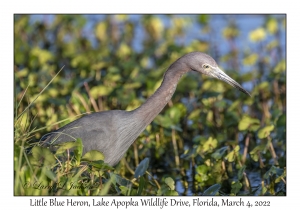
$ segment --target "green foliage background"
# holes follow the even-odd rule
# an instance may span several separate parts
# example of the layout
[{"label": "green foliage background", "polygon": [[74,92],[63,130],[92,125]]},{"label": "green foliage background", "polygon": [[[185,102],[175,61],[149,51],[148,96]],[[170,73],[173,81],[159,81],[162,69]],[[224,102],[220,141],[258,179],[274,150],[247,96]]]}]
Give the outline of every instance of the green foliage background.
[{"label": "green foliage background", "polygon": [[[282,37],[286,29],[284,15],[265,15],[263,24],[257,26],[244,37],[237,20],[241,18],[255,18],[255,16],[219,16],[226,24],[221,28],[216,29],[211,21],[216,17],[212,15],[140,15],[134,18],[129,15],[94,15],[15,15],[14,24],[14,70],[15,112],[14,155],[15,195],[103,195],[107,194],[120,195],[286,195],[286,71],[285,44]],[[130,148],[124,158],[115,168],[105,165],[101,154],[95,154],[82,157],[82,145],[80,140],[63,146],[55,154],[46,148],[39,147],[36,143],[43,135],[60,127],[74,120],[84,113],[116,109],[131,110],[141,105],[159,86],[165,71],[171,63],[181,56],[192,51],[200,51],[210,54],[230,76],[249,90],[251,98],[223,82],[193,73],[189,73],[182,78],[172,99],[165,108],[147,128]],[[188,43],[186,32],[192,27],[197,38]],[[250,45],[245,47],[237,41],[241,38]],[[215,41],[216,34],[221,35],[224,39]],[[228,46],[225,53],[221,48],[222,44]],[[136,46],[136,40],[143,47],[139,50]],[[75,148],[74,153],[69,153],[69,148]],[[71,188],[76,184],[77,188]]]}]

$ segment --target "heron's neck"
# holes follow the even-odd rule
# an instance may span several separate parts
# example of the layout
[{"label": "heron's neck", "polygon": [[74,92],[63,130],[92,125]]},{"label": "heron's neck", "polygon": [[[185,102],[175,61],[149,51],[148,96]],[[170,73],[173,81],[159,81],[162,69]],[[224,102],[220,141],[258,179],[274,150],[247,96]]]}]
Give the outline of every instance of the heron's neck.
[{"label": "heron's neck", "polygon": [[168,70],[165,72],[163,80],[161,85],[150,98],[148,98],[146,102],[134,111],[138,119],[139,118],[140,119],[142,124],[146,126],[150,124],[154,119],[162,110],[170,100],[173,95],[175,91],[180,78],[181,78],[183,74],[189,71],[189,70],[186,65],[180,64],[176,64],[176,61],[174,64],[170,66]]}]

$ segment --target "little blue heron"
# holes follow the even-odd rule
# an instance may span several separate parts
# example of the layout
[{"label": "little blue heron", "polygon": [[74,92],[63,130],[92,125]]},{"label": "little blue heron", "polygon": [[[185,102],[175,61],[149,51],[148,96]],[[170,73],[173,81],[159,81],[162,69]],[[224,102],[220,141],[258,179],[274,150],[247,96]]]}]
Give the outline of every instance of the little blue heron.
[{"label": "little blue heron", "polygon": [[154,119],[162,110],[170,100],[182,75],[190,71],[195,71],[216,78],[225,82],[245,93],[251,95],[244,88],[221,70],[213,58],[206,54],[201,52],[191,52],[181,57],[172,64],[170,66],[165,73],[161,86],[155,92],[146,102],[136,109],[131,111],[113,110],[94,113],[87,115],[72,122],[53,132],[46,135],[44,139],[51,144],[65,142],[80,138],[83,144],[83,154],[91,150],[98,150],[104,154],[106,163],[112,166],[116,165],[120,160],[131,145],[143,131]]}]

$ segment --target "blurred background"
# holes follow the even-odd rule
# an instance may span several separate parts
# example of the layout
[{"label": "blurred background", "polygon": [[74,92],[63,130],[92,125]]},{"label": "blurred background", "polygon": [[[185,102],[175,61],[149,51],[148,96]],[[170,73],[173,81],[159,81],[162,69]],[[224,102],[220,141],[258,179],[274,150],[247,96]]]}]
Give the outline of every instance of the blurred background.
[{"label": "blurred background", "polygon": [[[211,55],[225,72],[251,93],[251,98],[221,81],[191,72],[183,76],[172,99],[162,111],[133,144],[121,162],[115,167],[114,172],[121,180],[132,180],[137,167],[145,158],[149,158],[148,175],[144,175],[147,184],[141,189],[129,193],[139,192],[143,195],[166,195],[170,194],[187,195],[200,195],[215,186],[219,195],[285,195],[286,191],[285,179],[286,173],[286,15],[14,15],[14,41],[15,155],[15,178],[24,182],[30,178],[29,174],[43,173],[30,169],[30,160],[20,159],[24,148],[39,140],[43,135],[68,123],[87,113],[113,109],[132,110],[141,105],[158,88],[169,65],[181,56],[191,51],[200,51]],[[128,185],[124,186],[121,182],[114,185],[114,189],[110,193],[128,195]],[[47,191],[29,191],[14,188],[17,194],[52,194]],[[55,168],[51,168],[55,180],[47,175],[42,180],[50,183],[59,179]],[[60,191],[53,194],[66,194],[71,193]],[[86,179],[90,175],[82,175],[82,179]],[[62,72],[55,76],[63,66]],[[71,192],[78,195],[83,192]]]}]

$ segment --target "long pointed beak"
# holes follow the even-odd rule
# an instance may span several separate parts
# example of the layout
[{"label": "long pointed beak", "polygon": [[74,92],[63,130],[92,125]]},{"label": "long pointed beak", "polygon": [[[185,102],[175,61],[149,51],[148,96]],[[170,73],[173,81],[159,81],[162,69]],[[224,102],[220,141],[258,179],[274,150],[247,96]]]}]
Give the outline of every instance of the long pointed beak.
[{"label": "long pointed beak", "polygon": [[236,88],[242,92],[250,96],[251,98],[251,94],[247,91],[238,83],[230,77],[224,72],[219,68],[217,67],[213,68],[208,72],[208,76],[209,75],[213,77],[223,81]]}]

